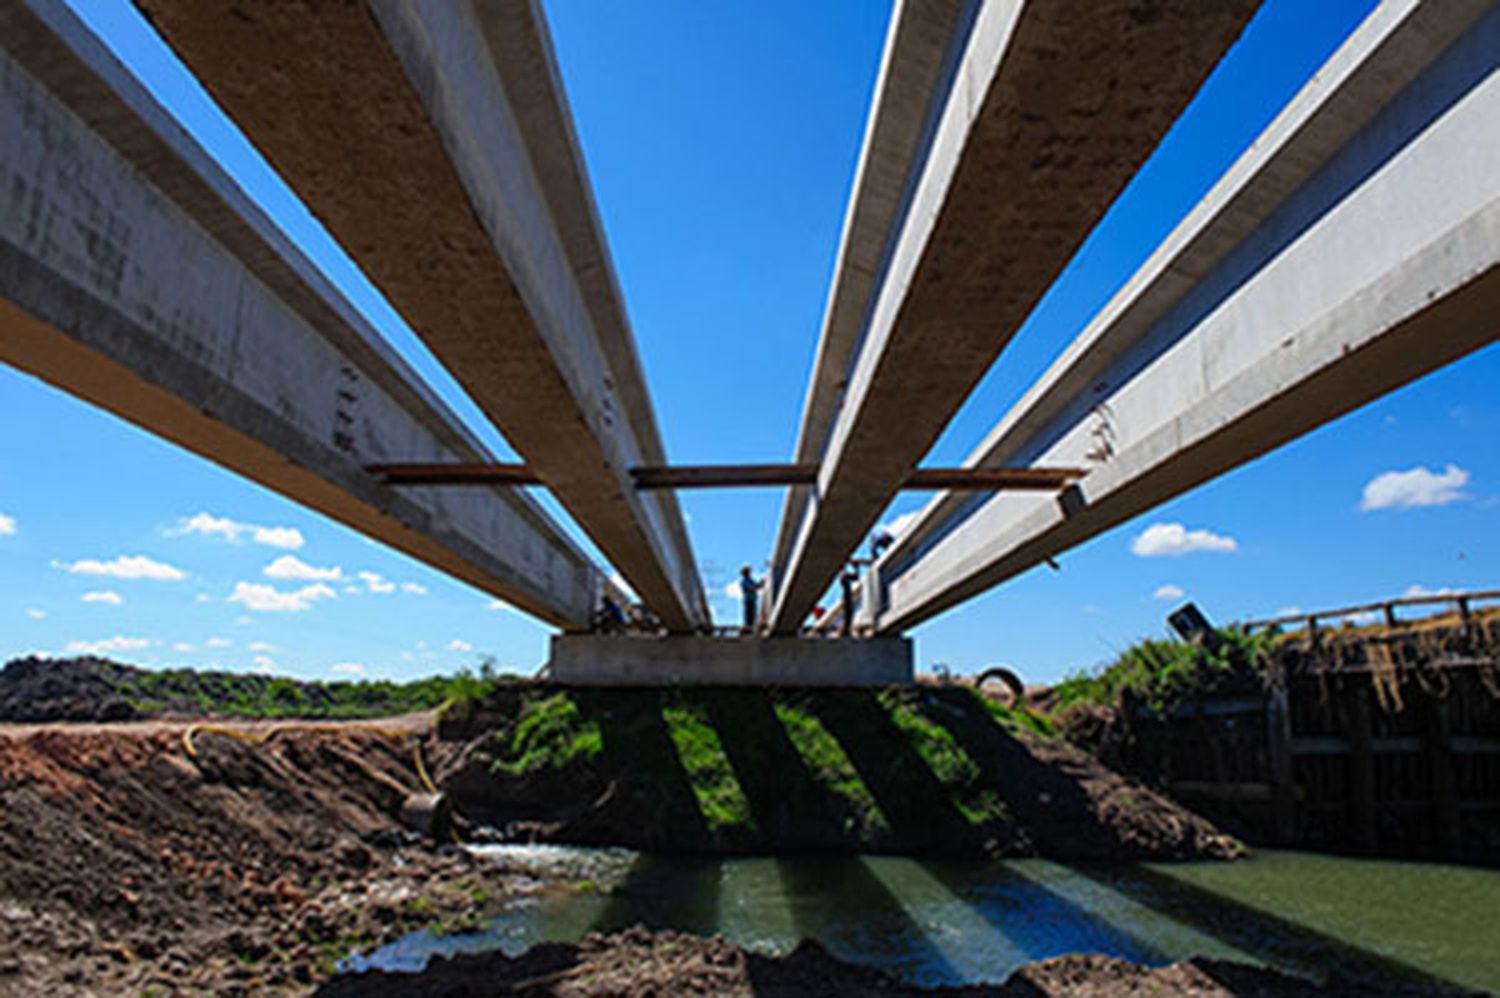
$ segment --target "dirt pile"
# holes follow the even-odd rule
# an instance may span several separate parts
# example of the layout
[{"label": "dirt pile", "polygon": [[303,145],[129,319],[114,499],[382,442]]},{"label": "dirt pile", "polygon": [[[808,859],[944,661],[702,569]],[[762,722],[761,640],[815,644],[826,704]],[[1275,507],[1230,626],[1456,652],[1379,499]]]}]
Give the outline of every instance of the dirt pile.
[{"label": "dirt pile", "polygon": [[57,660],[31,657],[12,661],[0,670],[0,722],[28,723],[66,721],[125,720],[136,716],[136,711],[121,693],[133,675],[143,670],[96,658]]},{"label": "dirt pile", "polygon": [[958,687],[821,690],[706,689],[571,689],[541,684],[501,689],[469,717],[450,719],[441,730],[454,750],[439,778],[462,818],[510,840],[622,845],[648,850],[720,852],[865,851],[978,856],[1044,856],[1073,860],[1233,857],[1242,847],[1199,817],[1115,773],[1064,740],[1028,730],[1023,718]]},{"label": "dirt pile", "polygon": [[1096,955],[1066,956],[1024,966],[1002,984],[928,989],[911,986],[881,971],[841,961],[814,942],[805,942],[788,956],[777,958],[750,953],[720,938],[703,938],[637,928],[612,936],[590,936],[578,945],[543,944],[514,959],[495,952],[436,961],[422,974],[404,975],[375,972],[335,979],[316,991],[321,998],[414,998],[431,995],[459,998],[527,994],[574,998],[627,995],[800,996],[992,996],[1002,998],[1112,998],[1179,996],[1183,998],[1309,998],[1335,995],[1356,998],[1375,993],[1340,982],[1324,987],[1268,969],[1199,958],[1156,969]]},{"label": "dirt pile", "polygon": [[[131,724],[42,729],[0,727],[0,994],[255,993],[311,985],[353,948],[443,921],[482,917],[486,899],[508,893],[505,878],[461,854],[439,856],[408,841],[392,821],[403,800],[421,788],[406,734],[352,727],[282,732],[259,744],[200,730],[185,749],[185,725]],[[243,737],[262,737],[266,726],[236,728]]]}]

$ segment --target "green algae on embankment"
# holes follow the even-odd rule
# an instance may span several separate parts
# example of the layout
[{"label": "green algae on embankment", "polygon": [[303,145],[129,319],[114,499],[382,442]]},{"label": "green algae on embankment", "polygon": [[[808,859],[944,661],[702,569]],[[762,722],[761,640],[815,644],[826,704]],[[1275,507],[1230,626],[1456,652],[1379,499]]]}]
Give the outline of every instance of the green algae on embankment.
[{"label": "green algae on embankment", "polygon": [[1175,858],[1233,856],[1241,847],[1200,818],[1104,767],[1020,713],[990,704],[965,687],[921,686],[880,689],[566,688],[552,683],[502,686],[484,702],[446,718],[440,728],[447,749],[441,779],[463,821],[497,830],[506,839],[616,845],[681,852],[890,852],[980,856],[1046,855],[1062,858]]}]

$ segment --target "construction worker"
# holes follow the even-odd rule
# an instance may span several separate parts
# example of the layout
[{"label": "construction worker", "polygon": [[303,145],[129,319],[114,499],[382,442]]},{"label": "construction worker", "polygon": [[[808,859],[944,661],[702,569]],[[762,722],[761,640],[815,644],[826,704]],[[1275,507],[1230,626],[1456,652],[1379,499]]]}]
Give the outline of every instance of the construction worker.
[{"label": "construction worker", "polygon": [[859,577],[859,570],[855,563],[850,563],[840,575],[842,602],[842,614],[840,624],[841,637],[848,638],[852,636],[855,610],[855,594],[854,587]]},{"label": "construction worker", "polygon": [[742,567],[739,581],[743,602],[743,618],[742,631],[747,634],[752,634],[756,630],[758,611],[758,594],[765,581],[753,578],[751,566],[747,564]]}]

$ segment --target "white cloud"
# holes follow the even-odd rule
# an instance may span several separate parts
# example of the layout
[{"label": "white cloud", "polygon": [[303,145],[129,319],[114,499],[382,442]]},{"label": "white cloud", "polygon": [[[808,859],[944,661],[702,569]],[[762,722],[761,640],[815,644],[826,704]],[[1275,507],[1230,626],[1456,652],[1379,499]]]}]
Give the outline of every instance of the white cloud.
[{"label": "white cloud", "polygon": [[46,611],[36,608],[27,608],[25,611],[26,616],[34,620],[41,620],[47,617]]},{"label": "white cloud", "polygon": [[207,536],[220,536],[229,541],[239,543],[247,534],[255,543],[286,549],[300,549],[305,543],[304,537],[297,529],[289,527],[267,527],[215,516],[206,512],[201,512],[193,516],[181,519],[178,526],[167,533],[174,535],[197,534]]},{"label": "white cloud", "polygon": [[212,597],[206,593],[199,593],[194,596],[194,602],[203,603],[211,602]]},{"label": "white cloud", "polygon": [[108,562],[92,559],[83,559],[70,563],[53,561],[53,567],[75,574],[114,577],[124,579],[148,579],[166,581],[177,581],[186,577],[186,573],[172,566],[141,555],[128,556],[122,555]]},{"label": "white cloud", "polygon": [[134,651],[149,647],[153,642],[147,639],[121,636],[92,642],[77,640],[68,642],[64,650],[69,653],[76,654],[103,655],[115,652]]},{"label": "white cloud", "polygon": [[1290,616],[1302,613],[1301,607],[1296,605],[1292,605],[1281,608],[1276,612],[1275,616],[1280,617]]},{"label": "white cloud", "polygon": [[235,623],[241,626],[247,626],[253,624],[253,619],[248,616],[241,616],[236,618]]},{"label": "white cloud", "polygon": [[351,584],[343,586],[343,592],[350,595],[358,595],[363,591],[356,585]]},{"label": "white cloud", "polygon": [[314,601],[325,598],[332,598],[336,595],[333,589],[322,583],[314,583],[297,590],[287,591],[278,590],[273,586],[242,581],[236,583],[233,593],[228,598],[228,602],[239,602],[253,612],[295,612],[308,610]]},{"label": "white cloud", "polygon": [[205,646],[209,648],[226,648],[232,645],[232,640],[221,637],[211,637],[204,642]]},{"label": "white cloud", "polygon": [[402,582],[400,586],[401,591],[406,593],[418,595],[424,595],[428,593],[427,588],[419,583],[411,582]]},{"label": "white cloud", "polygon": [[365,672],[365,668],[362,664],[353,662],[335,663],[329,667],[329,671],[335,674],[355,676],[363,675]]},{"label": "white cloud", "polygon": [[877,527],[877,532],[884,532],[889,534],[894,538],[898,538],[911,526],[915,523],[920,515],[920,511],[916,510],[898,515]]},{"label": "white cloud", "polygon": [[357,573],[358,577],[365,582],[368,590],[374,593],[386,594],[394,592],[396,588],[395,583],[390,582],[376,572],[365,570]]},{"label": "white cloud", "polygon": [[512,605],[500,599],[496,598],[490,600],[486,605],[486,609],[493,611],[514,611],[515,609]]},{"label": "white cloud", "polygon": [[11,516],[4,514],[0,514],[0,536],[13,535],[17,533],[17,521]]},{"label": "white cloud", "polygon": [[288,554],[278,557],[263,569],[263,574],[271,578],[287,580],[300,580],[329,581],[343,579],[342,569],[337,566],[322,568],[310,565],[293,555]]},{"label": "white cloud", "polygon": [[1153,593],[1153,599],[1160,600],[1176,600],[1185,597],[1185,591],[1180,587],[1174,584],[1164,584],[1156,589]]},{"label": "white cloud", "polygon": [[1470,480],[1469,472],[1450,462],[1440,475],[1421,465],[1406,471],[1388,471],[1376,476],[1365,485],[1359,509],[1365,511],[1384,509],[1401,509],[1447,505],[1470,497],[1461,490]]},{"label": "white cloud", "polygon": [[280,667],[279,664],[269,657],[264,655],[256,655],[252,660],[254,667],[264,672],[272,672],[279,671]]},{"label": "white cloud", "polygon": [[186,642],[177,642],[172,645],[172,651],[183,653],[188,653],[196,650],[195,646]]},{"label": "white cloud", "polygon": [[1216,534],[1206,529],[1189,529],[1180,523],[1160,523],[1149,526],[1131,542],[1131,552],[1140,557],[1178,556],[1195,551],[1233,552],[1239,546],[1234,538]]},{"label": "white cloud", "polygon": [[738,601],[743,599],[743,593],[738,578],[726,583],[722,591],[724,597],[730,600]]},{"label": "white cloud", "polygon": [[1457,591],[1450,587],[1443,587],[1436,589],[1430,589],[1419,584],[1413,584],[1406,589],[1402,595],[1407,598],[1449,595]]},{"label": "white cloud", "polygon": [[81,601],[87,603],[104,603],[112,605],[121,605],[124,601],[123,597],[117,592],[105,590],[106,591],[93,591],[85,593],[80,597]]},{"label": "white cloud", "polygon": [[276,646],[268,642],[258,640],[249,643],[247,647],[249,651],[254,652],[268,653],[279,650]]},{"label": "white cloud", "polygon": [[467,642],[460,639],[454,639],[446,645],[446,650],[457,652],[469,652],[473,651],[473,646]]}]

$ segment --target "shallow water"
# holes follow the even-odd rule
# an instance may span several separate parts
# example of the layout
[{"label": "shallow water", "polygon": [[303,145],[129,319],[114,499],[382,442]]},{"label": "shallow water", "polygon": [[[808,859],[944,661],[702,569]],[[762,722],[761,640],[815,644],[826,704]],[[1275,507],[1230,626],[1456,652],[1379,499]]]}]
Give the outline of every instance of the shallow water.
[{"label": "shallow water", "polygon": [[719,933],[744,946],[768,953],[787,953],[802,937],[815,937],[840,957],[882,967],[920,985],[998,982],[1023,963],[1069,952],[1099,952],[1157,966],[1196,954],[1258,962],[1324,980],[1332,968],[1363,983],[1437,983],[1500,991],[1500,872],[1442,865],[1360,860],[1273,850],[1236,863],[1066,865],[1049,861],[955,862],[882,856],[689,858],[548,846],[478,847],[514,867],[586,881],[595,888],[585,894],[521,899],[481,933],[441,938],[425,931],[346,962],[347,969],[419,970],[432,955],[498,948],[513,955],[543,941],[575,941],[590,931],[614,931],[637,923],[703,934]]}]

